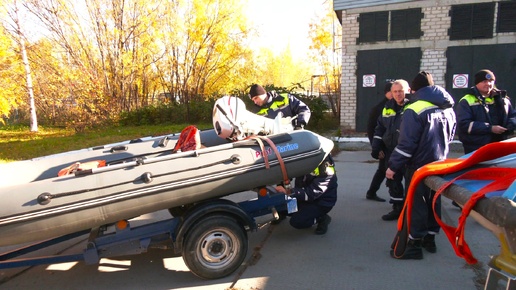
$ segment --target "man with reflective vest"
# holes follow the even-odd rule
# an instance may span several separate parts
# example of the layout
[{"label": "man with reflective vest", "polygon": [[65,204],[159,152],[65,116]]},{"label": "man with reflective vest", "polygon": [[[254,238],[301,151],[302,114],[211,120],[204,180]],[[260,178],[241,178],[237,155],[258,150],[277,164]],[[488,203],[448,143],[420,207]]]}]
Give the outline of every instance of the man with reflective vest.
[{"label": "man with reflective vest", "polygon": [[[411,99],[411,103],[405,107],[401,122],[398,143],[388,161],[388,168],[386,172],[386,178],[393,179],[395,173],[405,169],[405,183],[409,185],[415,172],[419,168],[434,161],[446,159],[449,149],[449,144],[453,139],[456,127],[456,120],[453,108],[454,102],[452,97],[444,88],[434,85],[432,74],[421,70],[411,83],[411,90],[415,92]],[[409,214],[411,218],[409,233],[409,240],[405,249],[401,254],[391,249],[391,257],[398,259],[423,259],[423,248],[431,253],[436,253],[435,234],[439,233],[440,227],[432,211],[432,201],[435,193],[423,183],[419,183],[412,198],[407,198],[404,204],[411,203],[411,211],[404,214]],[[440,198],[435,203],[436,214],[440,215]]]},{"label": "man with reflective vest", "polygon": [[[372,149],[371,156],[376,159],[380,159],[380,152],[384,153],[383,157],[387,163],[397,144],[399,135],[399,130],[404,109],[409,100],[406,96],[410,93],[410,88],[408,82],[402,79],[398,79],[392,83],[391,88],[392,98],[386,102],[381,115],[377,120],[377,124],[375,128],[372,144]],[[404,193],[403,178],[404,170],[403,168],[398,172],[396,172],[393,179],[388,179],[386,183],[389,190],[390,199],[389,201],[392,205],[392,210],[388,213],[382,216],[382,219],[388,221],[397,220],[402,210],[404,202]]]},{"label": "man with reflective vest", "polygon": [[[316,224],[315,234],[319,235],[326,234],[331,218],[328,214],[336,203],[337,197],[337,189],[338,185],[334,162],[330,154],[314,171],[301,177],[296,177],[294,186],[291,190],[291,197],[297,198],[298,211],[290,215],[290,225],[297,229],[309,228]],[[281,186],[276,186],[277,191],[286,194],[285,188]]]},{"label": "man with reflective vest", "polygon": [[[378,118],[381,116],[386,103],[392,98],[391,88],[392,86],[392,81],[387,81],[384,87],[384,97],[381,101],[371,108],[369,113],[367,125],[367,133],[369,141],[371,146],[373,145],[373,141],[376,125],[377,127]],[[385,156],[383,150],[379,150],[377,160],[378,158],[378,166],[374,174],[369,187],[366,193],[366,199],[369,200],[383,202],[386,200],[377,195],[377,192],[380,188],[385,178],[386,162]]]},{"label": "man with reflective vest", "polygon": [[262,115],[267,117],[273,119],[281,112],[284,117],[295,117],[292,120],[292,126],[296,129],[301,129],[306,126],[311,116],[311,112],[308,106],[303,102],[294,96],[288,93],[278,94],[275,91],[267,92],[261,85],[253,84],[250,89],[249,96],[254,103],[261,108],[257,113],[258,115]]},{"label": "man with reflective vest", "polygon": [[458,126],[457,133],[461,142],[462,142],[465,154],[472,152],[489,143],[505,140],[513,133],[516,126],[516,113],[512,106],[506,91],[495,88],[495,76],[492,71],[485,69],[476,72],[474,80],[476,85],[471,87],[469,91],[459,102],[457,108],[457,116]]}]

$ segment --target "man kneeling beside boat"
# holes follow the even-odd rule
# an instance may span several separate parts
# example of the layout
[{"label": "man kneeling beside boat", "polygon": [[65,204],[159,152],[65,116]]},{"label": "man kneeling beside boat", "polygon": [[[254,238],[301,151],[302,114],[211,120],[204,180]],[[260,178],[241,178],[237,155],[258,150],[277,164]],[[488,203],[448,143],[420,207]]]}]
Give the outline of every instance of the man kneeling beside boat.
[{"label": "man kneeling beside boat", "polygon": [[[337,177],[334,166],[335,164],[330,154],[313,172],[300,177],[295,178],[295,187],[291,189],[291,197],[297,198],[298,211],[290,215],[290,225],[297,229],[309,228],[316,224],[315,234],[321,235],[327,232],[328,225],[331,221],[331,217],[328,214],[335,205],[337,198]],[[286,213],[280,213],[279,219],[275,221],[275,224],[286,218]],[[277,186],[276,191],[283,193],[287,193],[286,189],[282,186]]]}]

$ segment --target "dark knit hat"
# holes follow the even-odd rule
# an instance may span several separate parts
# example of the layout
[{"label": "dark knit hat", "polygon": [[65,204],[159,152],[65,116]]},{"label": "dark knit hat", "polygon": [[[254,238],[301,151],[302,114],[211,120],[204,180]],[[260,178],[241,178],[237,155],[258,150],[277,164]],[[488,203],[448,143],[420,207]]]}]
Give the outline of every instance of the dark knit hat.
[{"label": "dark knit hat", "polygon": [[257,84],[253,84],[250,89],[249,93],[249,97],[252,98],[256,96],[266,94],[266,93],[265,89],[261,86]]},{"label": "dark knit hat", "polygon": [[416,91],[417,91],[423,87],[435,85],[434,84],[433,78],[431,74],[425,71],[421,71],[416,75],[411,84],[411,90]]},{"label": "dark knit hat", "polygon": [[491,71],[486,69],[482,69],[475,74],[475,85],[485,80],[491,80],[495,81],[496,78],[495,77],[494,73]]},{"label": "dark knit hat", "polygon": [[393,82],[389,81],[388,83],[387,81],[384,87],[384,94],[390,91],[391,91],[391,89]]}]

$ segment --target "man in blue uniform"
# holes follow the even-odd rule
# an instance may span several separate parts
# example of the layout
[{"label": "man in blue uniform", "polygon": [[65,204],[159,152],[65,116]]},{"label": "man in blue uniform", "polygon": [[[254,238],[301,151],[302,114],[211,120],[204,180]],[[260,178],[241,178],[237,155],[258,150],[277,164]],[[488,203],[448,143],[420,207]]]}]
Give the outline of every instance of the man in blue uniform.
[{"label": "man in blue uniform", "polygon": [[[309,228],[316,224],[315,234],[319,235],[326,234],[331,218],[328,214],[335,205],[337,198],[337,177],[334,166],[334,162],[330,154],[328,156],[314,171],[301,177],[295,178],[295,187],[291,189],[291,197],[295,197],[297,200],[298,211],[290,215],[290,225],[297,229]],[[282,193],[286,193],[284,186],[277,186],[276,190]]]},{"label": "man in blue uniform", "polygon": [[[400,79],[393,82],[391,87],[392,99],[386,102],[381,115],[378,119],[374,134],[372,145],[372,157],[376,159],[380,158],[380,152],[384,153],[384,158],[387,163],[391,155],[397,144],[399,135],[399,130],[404,109],[409,100],[405,96],[411,91],[407,81]],[[382,219],[388,221],[397,220],[403,207],[404,199],[404,187],[402,183],[403,179],[404,169],[396,173],[393,179],[387,179],[387,187],[389,188],[390,202],[392,205],[392,211],[382,216]]]},{"label": "man in blue uniform", "polygon": [[479,71],[475,75],[475,86],[471,87],[467,94],[459,101],[457,108],[457,116],[458,126],[457,133],[464,149],[464,153],[467,154],[489,143],[505,140],[511,135],[516,127],[516,113],[512,106],[506,91],[495,88],[495,76],[493,72],[489,70],[484,69]]},{"label": "man in blue uniform", "polygon": [[[370,144],[372,147],[374,134],[378,119],[381,115],[387,101],[392,100],[392,95],[391,90],[392,82],[389,81],[385,84],[384,89],[384,95],[385,97],[370,110],[368,119],[367,128],[367,133]],[[383,150],[378,151],[378,160],[378,165],[377,169],[374,174],[370,184],[369,188],[366,193],[366,199],[380,202],[384,202],[385,200],[377,195],[377,191],[378,191],[384,179],[385,179],[386,161]]]},{"label": "man in blue uniform", "polygon": [[[411,103],[405,107],[400,127],[400,135],[398,142],[388,162],[388,168],[386,172],[386,178],[393,179],[396,172],[401,172],[405,167],[405,182],[409,184],[416,170],[422,166],[438,160],[445,160],[449,151],[449,144],[453,139],[456,127],[456,120],[453,108],[454,101],[450,94],[442,87],[434,85],[433,79],[430,73],[421,70],[411,83],[411,90],[415,92],[411,99]],[[433,214],[432,207],[432,200],[435,193],[423,183],[420,183],[416,189],[412,202],[411,221],[409,232],[409,240],[403,254],[398,256],[392,249],[390,253],[393,258],[400,259],[423,259],[422,247],[431,253],[436,253],[435,234],[439,233],[440,227]],[[436,212],[440,215],[440,198],[436,202]]]},{"label": "man in blue uniform", "polygon": [[303,102],[291,94],[277,94],[275,91],[267,92],[261,85],[253,84],[250,89],[249,96],[254,103],[261,108],[257,113],[258,115],[262,115],[267,117],[273,119],[281,112],[284,117],[293,117],[292,122],[293,129],[301,129],[308,124],[311,114],[309,107]]}]

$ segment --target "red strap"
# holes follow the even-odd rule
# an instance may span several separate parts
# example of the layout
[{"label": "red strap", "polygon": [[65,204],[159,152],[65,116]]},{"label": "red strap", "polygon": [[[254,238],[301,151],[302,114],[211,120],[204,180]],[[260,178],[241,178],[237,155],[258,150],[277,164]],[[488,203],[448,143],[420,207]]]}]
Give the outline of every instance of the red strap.
[{"label": "red strap", "polygon": [[[502,157],[511,154],[516,153],[516,147],[514,142],[494,142],[486,145],[480,148],[467,158],[461,159],[448,159],[441,161],[437,161],[426,165],[418,169],[413,176],[407,192],[406,200],[397,225],[398,232],[393,242],[393,249],[397,252],[403,253],[404,249],[398,251],[396,248],[401,245],[405,245],[409,235],[412,207],[415,190],[418,184],[424,180],[427,176],[448,174],[460,171],[468,168],[478,163]],[[403,239],[405,242],[399,240]]]},{"label": "red strap", "polygon": [[[476,203],[488,193],[507,189],[513,182],[516,177],[516,169],[512,168],[481,168],[466,172],[443,185],[436,193],[433,200],[432,205],[434,216],[446,235],[453,247],[457,256],[464,258],[469,264],[474,264],[478,262],[473,255],[465,239],[465,226],[467,218]],[[491,182],[473,194],[463,207],[457,228],[444,223],[437,214],[435,210],[435,204],[438,197],[443,191],[456,181],[461,179],[476,180],[493,180]]]},{"label": "red strap", "polygon": [[[516,147],[514,142],[497,142],[488,144],[480,148],[467,158],[463,159],[448,159],[441,161],[437,161],[426,165],[418,169],[413,176],[407,192],[406,201],[401,216],[403,216],[403,211],[407,211],[409,213],[407,216],[407,225],[410,229],[410,214],[412,207],[412,201],[415,190],[418,184],[424,180],[427,176],[434,175],[440,175],[454,173],[472,166],[478,163],[502,157],[516,152]],[[402,229],[404,220],[399,218],[398,223],[398,230]]]}]

